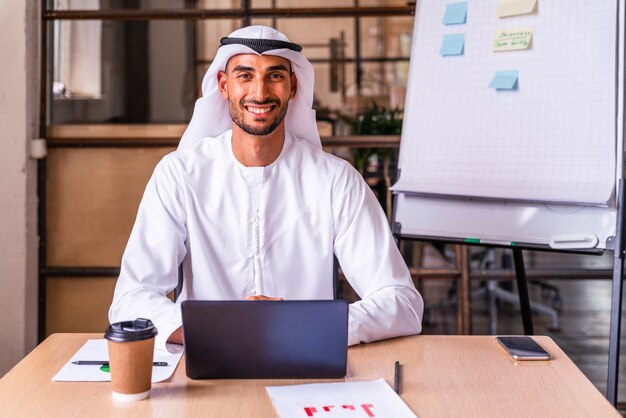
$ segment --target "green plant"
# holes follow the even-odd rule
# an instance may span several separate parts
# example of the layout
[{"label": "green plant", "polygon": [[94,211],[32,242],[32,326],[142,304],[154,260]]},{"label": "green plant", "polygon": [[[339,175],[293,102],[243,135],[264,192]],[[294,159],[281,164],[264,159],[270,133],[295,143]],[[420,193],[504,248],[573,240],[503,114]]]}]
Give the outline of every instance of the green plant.
[{"label": "green plant", "polygon": [[[379,106],[373,101],[372,105],[362,113],[352,118],[343,118],[351,126],[353,135],[400,135],[402,126],[402,112],[398,109],[394,110]],[[355,166],[362,174],[366,170],[368,159],[375,154],[382,158],[388,155],[390,151],[388,148],[354,148],[352,151]]]}]

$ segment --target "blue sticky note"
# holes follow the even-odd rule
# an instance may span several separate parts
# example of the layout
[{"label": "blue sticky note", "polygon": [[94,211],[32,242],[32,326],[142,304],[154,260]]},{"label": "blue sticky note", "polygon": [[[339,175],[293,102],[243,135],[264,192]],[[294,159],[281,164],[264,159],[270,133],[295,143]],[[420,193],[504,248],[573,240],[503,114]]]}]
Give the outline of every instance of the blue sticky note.
[{"label": "blue sticky note", "polygon": [[489,87],[498,90],[513,90],[517,88],[518,78],[518,70],[513,70],[511,71],[497,71],[492,80]]},{"label": "blue sticky note", "polygon": [[461,2],[459,3],[452,3],[447,5],[445,14],[444,15],[443,24],[447,25],[464,24],[466,23],[467,11],[467,2]]},{"label": "blue sticky note", "polygon": [[444,35],[444,36],[440,51],[440,55],[445,56],[452,56],[463,55],[464,51],[464,46],[465,34],[453,34],[451,35]]}]

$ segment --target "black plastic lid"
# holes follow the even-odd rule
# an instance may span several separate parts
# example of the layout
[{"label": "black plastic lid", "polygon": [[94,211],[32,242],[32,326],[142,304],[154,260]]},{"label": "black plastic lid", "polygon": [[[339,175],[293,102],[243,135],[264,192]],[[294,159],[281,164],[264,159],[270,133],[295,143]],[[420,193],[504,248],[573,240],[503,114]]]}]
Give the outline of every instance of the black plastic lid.
[{"label": "black plastic lid", "polygon": [[104,337],[110,341],[119,342],[125,342],[145,340],[153,337],[158,334],[157,329],[154,325],[151,320],[143,318],[138,318],[133,321],[125,321],[112,324],[106,330]]}]

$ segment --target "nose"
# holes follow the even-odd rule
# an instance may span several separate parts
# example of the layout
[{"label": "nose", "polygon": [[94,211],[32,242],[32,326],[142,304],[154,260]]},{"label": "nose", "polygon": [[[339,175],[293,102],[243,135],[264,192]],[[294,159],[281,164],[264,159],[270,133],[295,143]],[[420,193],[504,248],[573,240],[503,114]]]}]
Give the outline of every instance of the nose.
[{"label": "nose", "polygon": [[258,101],[261,102],[267,99],[269,96],[268,81],[263,77],[258,77],[255,81],[252,93],[253,98]]}]

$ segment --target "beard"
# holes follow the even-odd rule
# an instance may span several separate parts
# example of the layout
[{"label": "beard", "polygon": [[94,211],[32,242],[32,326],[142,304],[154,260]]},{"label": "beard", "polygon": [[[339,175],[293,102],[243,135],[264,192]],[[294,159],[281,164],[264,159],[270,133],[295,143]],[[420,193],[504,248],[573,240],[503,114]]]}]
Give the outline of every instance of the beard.
[{"label": "beard", "polygon": [[[280,107],[280,101],[276,99],[269,99],[262,102],[254,101],[245,101],[242,99],[238,106],[229,99],[229,113],[234,123],[245,132],[248,134],[258,136],[263,136],[271,134],[285,119],[288,108],[287,102],[284,107]],[[258,106],[272,104],[279,108],[279,112],[274,121],[270,125],[259,127],[254,127],[248,124],[244,119],[243,110],[247,102]],[[266,121],[262,118],[259,118],[258,121]]]}]

